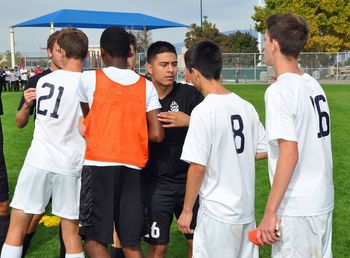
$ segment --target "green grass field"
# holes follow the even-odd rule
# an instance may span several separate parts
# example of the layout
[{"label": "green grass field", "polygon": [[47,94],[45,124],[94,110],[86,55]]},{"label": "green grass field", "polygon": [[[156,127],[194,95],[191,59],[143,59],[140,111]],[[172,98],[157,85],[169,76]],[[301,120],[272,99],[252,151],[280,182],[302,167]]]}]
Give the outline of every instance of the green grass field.
[{"label": "green grass field", "polygon": [[[335,198],[335,204],[333,228],[333,256],[336,258],[344,258],[349,257],[350,249],[350,222],[349,218],[350,212],[350,195],[347,190],[350,188],[350,182],[348,173],[350,168],[350,123],[350,85],[326,85],[324,88],[326,92],[331,111],[331,119],[334,171]],[[3,93],[2,96],[5,114],[2,118],[3,129],[4,133],[4,147],[10,186],[10,193],[12,196],[15,186],[17,177],[23,163],[28,148],[32,139],[33,125],[32,119],[27,127],[23,129],[17,129],[15,125],[15,115],[21,94],[19,93]],[[57,227],[48,229],[40,225],[30,247],[27,258],[51,258],[58,257],[59,250],[58,235]],[[258,161],[257,166],[256,193],[256,211],[257,221],[260,222],[269,189],[269,185],[266,161]],[[259,113],[261,121],[264,121],[264,107],[263,98],[266,85],[240,85],[227,87],[247,100],[254,104]],[[178,233],[175,221],[172,226],[171,241],[167,257],[174,258],[179,258],[186,257],[186,243],[182,235]],[[260,257],[269,257],[270,251],[269,245],[260,249]]]}]

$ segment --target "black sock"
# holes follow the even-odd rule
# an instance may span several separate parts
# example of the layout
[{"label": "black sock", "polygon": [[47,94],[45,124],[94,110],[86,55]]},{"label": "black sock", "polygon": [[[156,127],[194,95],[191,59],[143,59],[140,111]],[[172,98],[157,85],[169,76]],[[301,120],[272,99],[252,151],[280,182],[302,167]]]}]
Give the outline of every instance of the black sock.
[{"label": "black sock", "polygon": [[25,256],[31,241],[33,237],[36,232],[36,231],[33,232],[29,234],[26,234],[23,242],[23,249],[21,258],[24,258]]},{"label": "black sock", "polygon": [[63,239],[62,232],[62,227],[60,222],[59,228],[59,232],[60,248],[60,258],[65,258],[66,251]]},{"label": "black sock", "polygon": [[4,244],[6,237],[9,226],[10,220],[10,216],[8,215],[4,216],[0,216],[0,252],[1,252],[3,244]]},{"label": "black sock", "polygon": [[125,258],[124,254],[122,250],[122,248],[116,248],[112,246],[111,249],[111,258]]}]

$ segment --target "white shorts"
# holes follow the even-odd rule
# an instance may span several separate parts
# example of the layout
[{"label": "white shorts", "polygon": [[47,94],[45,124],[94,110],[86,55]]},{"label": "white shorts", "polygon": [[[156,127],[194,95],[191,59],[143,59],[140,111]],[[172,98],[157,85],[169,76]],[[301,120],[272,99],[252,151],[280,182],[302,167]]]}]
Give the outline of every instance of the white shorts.
[{"label": "white shorts", "polygon": [[323,215],[302,217],[291,217],[285,216],[281,217],[281,234],[282,232],[281,240],[272,245],[272,257],[277,258],[316,258],[320,257],[325,258],[332,258],[332,251],[331,247],[332,241],[332,212]]},{"label": "white shorts", "polygon": [[241,258],[258,258],[258,248],[251,243],[247,237],[249,230],[255,228],[255,221],[248,224],[228,224],[216,220],[199,211],[197,219],[197,223],[194,234],[193,247],[193,258],[211,258],[218,257]]},{"label": "white shorts", "polygon": [[13,208],[22,210],[26,213],[33,214],[40,214],[44,213],[47,205],[52,196],[52,213],[60,217],[68,219],[75,220],[79,218],[79,203],[80,199],[81,177],[61,174],[48,171],[33,167],[27,164],[24,164],[19,175],[13,198],[10,206]]}]

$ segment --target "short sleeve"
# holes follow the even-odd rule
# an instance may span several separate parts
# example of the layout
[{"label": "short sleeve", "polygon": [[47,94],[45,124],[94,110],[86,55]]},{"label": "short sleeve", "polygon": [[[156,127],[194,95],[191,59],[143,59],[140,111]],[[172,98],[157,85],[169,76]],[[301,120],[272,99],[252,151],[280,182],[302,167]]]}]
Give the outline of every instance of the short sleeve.
[{"label": "short sleeve", "polygon": [[189,128],[186,137],[182,152],[181,159],[182,160],[189,163],[196,163],[205,166],[208,164],[210,155],[212,134],[212,129],[210,125],[210,114],[205,112],[201,113],[196,107],[191,115]]},{"label": "short sleeve", "polygon": [[270,88],[266,91],[265,96],[266,122],[266,129],[267,141],[273,143],[277,144],[276,140],[281,139],[289,141],[297,141],[297,137],[295,125],[293,116],[292,112],[289,108],[288,101],[293,101],[285,98],[275,90]]},{"label": "short sleeve", "polygon": [[160,109],[161,107],[161,103],[160,105],[158,94],[153,83],[148,80],[146,80],[146,112],[149,112],[156,109]]},{"label": "short sleeve", "polygon": [[267,150],[266,133],[264,128],[261,122],[258,119],[258,141],[256,153],[266,152]]}]

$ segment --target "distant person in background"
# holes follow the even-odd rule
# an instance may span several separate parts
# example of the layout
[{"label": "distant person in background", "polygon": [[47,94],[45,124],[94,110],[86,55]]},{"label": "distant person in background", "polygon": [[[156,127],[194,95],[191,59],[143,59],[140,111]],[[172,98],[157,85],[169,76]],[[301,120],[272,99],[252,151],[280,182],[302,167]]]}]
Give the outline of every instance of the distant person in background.
[{"label": "distant person in background", "polygon": [[27,69],[24,66],[23,64],[20,70],[20,77],[21,87],[23,90],[26,86],[28,79],[28,74],[29,74]]},{"label": "distant person in background", "polygon": [[6,75],[6,71],[4,70],[2,66],[0,66],[0,92],[5,91],[6,91],[6,83],[5,79]]},{"label": "distant person in background", "polygon": [[10,90],[10,80],[11,74],[9,69],[7,68],[9,67],[5,67],[5,89],[6,87],[9,92]]},{"label": "distant person in background", "polygon": [[15,84],[14,91],[19,91],[20,81],[20,77],[21,75],[19,70],[17,66],[14,68],[15,80]]},{"label": "distant person in background", "polygon": [[41,67],[41,66],[38,65],[36,68],[35,73],[35,75],[42,73],[43,71]]},{"label": "distant person in background", "polygon": [[10,69],[9,74],[9,79],[10,77],[9,83],[10,81],[9,87],[9,91],[15,91],[15,87],[17,79],[16,76],[14,69]]},{"label": "distant person in background", "polygon": [[28,78],[30,78],[34,76],[35,76],[35,72],[33,68],[30,68]]},{"label": "distant person in background", "polygon": [[239,64],[235,64],[237,65],[234,65],[234,73],[235,83],[239,83],[239,76],[240,68]]}]

